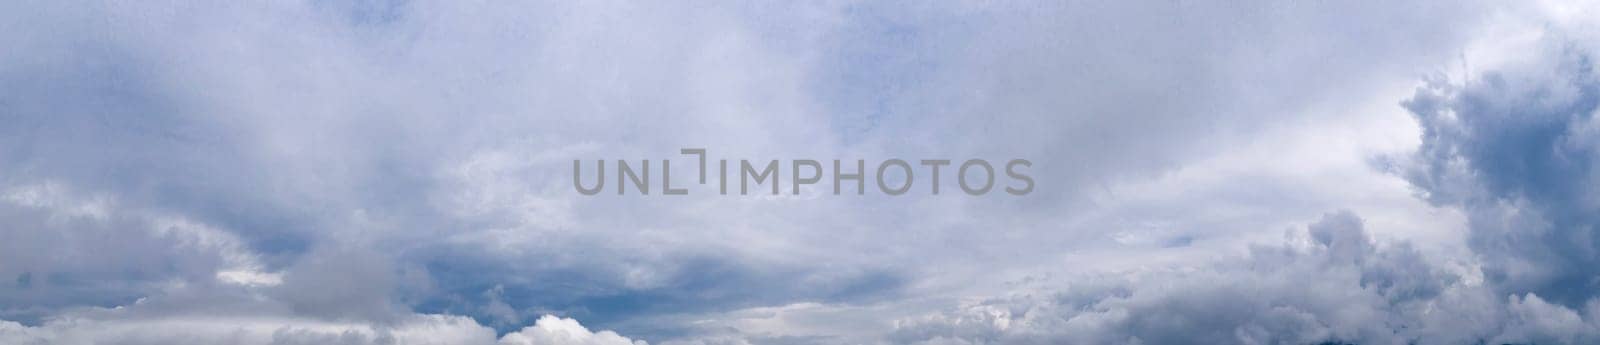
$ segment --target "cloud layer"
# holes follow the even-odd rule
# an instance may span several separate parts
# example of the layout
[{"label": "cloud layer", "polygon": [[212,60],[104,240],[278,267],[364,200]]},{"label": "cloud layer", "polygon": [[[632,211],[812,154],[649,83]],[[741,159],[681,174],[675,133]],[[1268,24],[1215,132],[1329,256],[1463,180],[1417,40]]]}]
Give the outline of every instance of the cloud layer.
[{"label": "cloud layer", "polygon": [[[1057,3],[967,4],[851,3],[755,4],[594,2],[501,4],[430,1],[323,1],[217,4],[23,1],[0,6],[0,144],[0,342],[21,343],[726,344],[761,343],[1419,343],[1504,342],[1581,343],[1597,341],[1595,282],[1600,89],[1593,73],[1592,10],[1547,4],[1305,4]],[[582,196],[570,188],[571,159],[677,159],[684,146],[729,159],[1029,158],[1039,188],[1029,196],[663,197]]]}]

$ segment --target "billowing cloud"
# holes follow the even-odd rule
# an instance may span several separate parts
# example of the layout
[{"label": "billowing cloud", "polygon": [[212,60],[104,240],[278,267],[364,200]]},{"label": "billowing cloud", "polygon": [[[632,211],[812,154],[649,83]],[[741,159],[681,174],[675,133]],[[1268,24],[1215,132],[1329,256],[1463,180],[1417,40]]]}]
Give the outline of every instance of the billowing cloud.
[{"label": "billowing cloud", "polygon": [[1077,280],[1062,289],[1022,290],[1011,296],[969,302],[956,310],[901,320],[889,339],[895,343],[936,344],[1054,344],[1058,343],[1207,344],[1355,343],[1360,344],[1569,343],[1587,343],[1600,339],[1600,324],[1593,304],[1576,309],[1550,303],[1533,293],[1502,295],[1483,282],[1471,268],[1431,262],[1407,243],[1379,244],[1369,238],[1357,216],[1346,212],[1330,214],[1289,237],[1283,245],[1254,247],[1246,257],[1199,269]]},{"label": "billowing cloud", "polygon": [[904,343],[1033,344],[1070,343],[1115,343],[1168,344],[1172,343],[1247,344],[1346,342],[1369,344],[1470,342],[1483,336],[1467,330],[1484,329],[1474,319],[1498,317],[1492,309],[1475,309],[1495,302],[1461,277],[1428,261],[1407,243],[1379,244],[1370,239],[1358,216],[1345,212],[1329,214],[1303,231],[1293,232],[1283,245],[1254,246],[1246,257],[1190,271],[1153,272],[1131,277],[1108,277],[1075,281],[1062,290],[1031,291],[1014,296],[972,302],[953,313],[943,313],[902,321],[891,339]]},{"label": "billowing cloud", "polygon": [[1591,41],[1546,43],[1532,62],[1485,73],[1464,86],[1435,80],[1404,104],[1415,114],[1426,134],[1413,166],[1406,167],[1406,176],[1431,202],[1465,209],[1470,223],[1470,244],[1485,262],[1485,276],[1505,293],[1533,293],[1571,307],[1582,307],[1600,286],[1600,214],[1600,123],[1595,120],[1600,101],[1600,81],[1595,74]]},{"label": "billowing cloud", "polygon": [[535,325],[523,329],[517,332],[508,334],[501,338],[499,344],[504,345],[527,345],[554,344],[573,345],[646,345],[641,341],[634,341],[610,331],[591,332],[573,319],[567,319],[550,316],[544,316],[537,320]]}]

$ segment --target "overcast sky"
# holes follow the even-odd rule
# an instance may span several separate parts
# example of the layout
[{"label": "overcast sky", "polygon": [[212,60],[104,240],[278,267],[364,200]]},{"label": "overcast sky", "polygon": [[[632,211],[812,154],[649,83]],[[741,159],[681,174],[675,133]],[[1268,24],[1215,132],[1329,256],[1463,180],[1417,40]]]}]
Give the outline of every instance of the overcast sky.
[{"label": "overcast sky", "polygon": [[[242,1],[20,1],[0,2],[0,343],[37,344],[1278,344],[1600,343],[1600,74],[1600,6],[1557,1],[1145,2],[738,2]],[[582,195],[573,188],[572,160],[673,160],[674,184],[693,185],[693,159],[679,148],[705,148],[712,159],[820,161],[954,159],[1028,159],[1036,190],[1022,197],[1004,193],[962,195],[947,167],[940,193],[876,194],[830,195],[830,177],[802,195],[721,196],[703,188],[684,196]]]}]

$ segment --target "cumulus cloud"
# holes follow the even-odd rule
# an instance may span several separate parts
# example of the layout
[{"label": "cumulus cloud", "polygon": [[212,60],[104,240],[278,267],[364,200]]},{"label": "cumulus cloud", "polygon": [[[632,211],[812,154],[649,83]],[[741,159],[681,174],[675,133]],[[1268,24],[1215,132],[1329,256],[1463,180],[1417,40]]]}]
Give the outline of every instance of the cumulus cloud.
[{"label": "cumulus cloud", "polygon": [[517,332],[508,334],[501,338],[499,344],[504,345],[529,345],[552,344],[591,345],[646,345],[644,341],[634,341],[610,331],[591,332],[575,320],[547,315],[538,319],[534,325],[523,329]]},{"label": "cumulus cloud", "polygon": [[1570,307],[1580,307],[1599,289],[1600,227],[1600,135],[1594,115],[1600,102],[1600,81],[1594,73],[1594,47],[1579,41],[1545,43],[1531,62],[1484,73],[1481,77],[1463,85],[1434,80],[1404,104],[1421,123],[1425,133],[1421,149],[1403,173],[1432,202],[1464,209],[1470,218],[1470,245],[1485,261],[1485,275],[1504,293],[1533,293]]},{"label": "cumulus cloud", "polygon": [[1548,343],[1574,344],[1594,342],[1600,334],[1593,304],[1576,310],[1547,302],[1536,294],[1504,295],[1480,283],[1473,272],[1454,265],[1429,261],[1407,243],[1380,244],[1369,239],[1359,218],[1347,212],[1330,214],[1278,245],[1253,247],[1247,257],[1196,270],[1077,280],[1063,289],[1025,290],[1011,296],[971,302],[956,310],[901,320],[889,340],[895,343],[934,344],[1053,344],[1058,343],[1217,344],[1347,343],[1374,344]]},{"label": "cumulus cloud", "polygon": [[1470,342],[1482,335],[1470,332],[1484,325],[1472,323],[1475,318],[1496,317],[1493,310],[1474,310],[1485,304],[1483,291],[1461,281],[1461,277],[1429,261],[1407,243],[1379,244],[1370,239],[1359,218],[1348,212],[1330,214],[1289,238],[1284,244],[1252,247],[1247,257],[1191,271],[1151,272],[1131,277],[1110,277],[1072,282],[1063,291],[1042,290],[972,303],[951,314],[938,314],[901,321],[891,339],[901,343],[1032,344],[1069,343],[1125,343],[1148,344],[1200,343],[1215,344],[1237,343],[1252,344],[1344,342],[1369,344]]}]

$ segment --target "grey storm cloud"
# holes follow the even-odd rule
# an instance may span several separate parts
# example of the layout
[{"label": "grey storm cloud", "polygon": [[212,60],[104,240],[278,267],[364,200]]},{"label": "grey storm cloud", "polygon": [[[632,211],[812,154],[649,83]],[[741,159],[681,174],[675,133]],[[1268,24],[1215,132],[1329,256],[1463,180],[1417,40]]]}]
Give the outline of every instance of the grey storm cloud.
[{"label": "grey storm cloud", "polygon": [[1600,123],[1595,120],[1600,101],[1600,81],[1595,74],[1594,49],[1579,42],[1550,48],[1533,64],[1512,70],[1487,72],[1467,85],[1455,85],[1435,80],[1404,104],[1419,120],[1426,134],[1415,160],[1403,173],[1431,202],[1465,209],[1470,223],[1470,245],[1485,261],[1485,275],[1504,293],[1533,293],[1570,307],[1582,307],[1600,290],[1600,197]]}]

